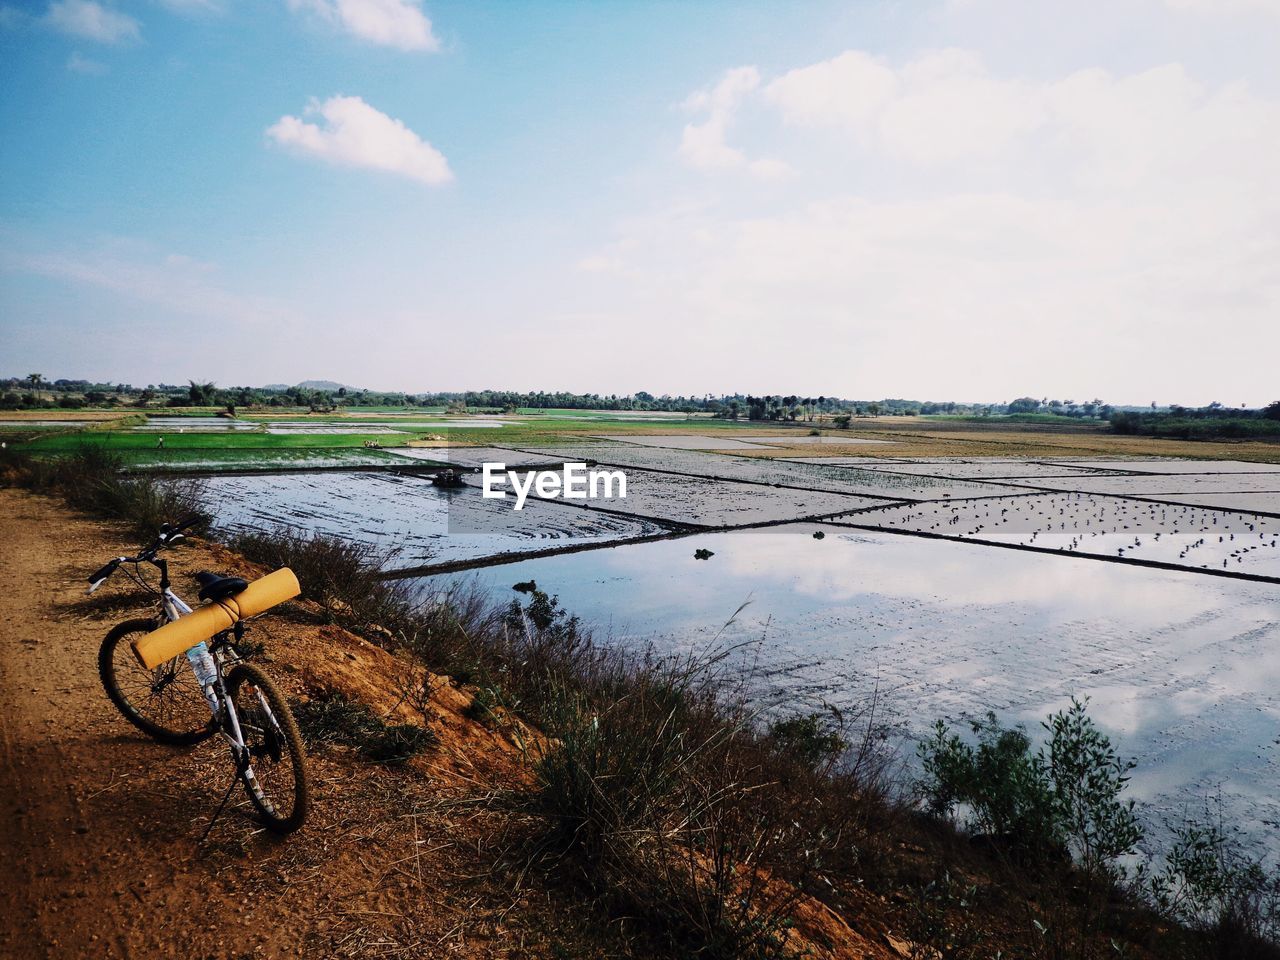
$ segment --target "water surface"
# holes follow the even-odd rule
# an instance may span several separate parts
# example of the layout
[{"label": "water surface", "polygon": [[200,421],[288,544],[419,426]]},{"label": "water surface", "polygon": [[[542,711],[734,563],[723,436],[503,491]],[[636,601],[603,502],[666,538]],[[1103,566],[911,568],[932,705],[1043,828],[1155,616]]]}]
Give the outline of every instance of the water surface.
[{"label": "water surface", "polygon": [[[957,719],[995,710],[1003,721],[1035,724],[1074,696],[1090,698],[1090,714],[1113,736],[1123,753],[1141,761],[1131,786],[1159,835],[1162,818],[1176,818],[1220,790],[1230,812],[1258,844],[1280,853],[1280,587],[1087,560],[807,525],[788,533],[717,533],[525,561],[472,574],[500,592],[530,578],[615,642],[672,651],[753,640],[762,699],[796,709],[858,705],[876,690],[902,733],[923,734],[937,716]],[[699,547],[715,552],[708,561],[693,558]],[[737,607],[750,603],[726,628]]]}]

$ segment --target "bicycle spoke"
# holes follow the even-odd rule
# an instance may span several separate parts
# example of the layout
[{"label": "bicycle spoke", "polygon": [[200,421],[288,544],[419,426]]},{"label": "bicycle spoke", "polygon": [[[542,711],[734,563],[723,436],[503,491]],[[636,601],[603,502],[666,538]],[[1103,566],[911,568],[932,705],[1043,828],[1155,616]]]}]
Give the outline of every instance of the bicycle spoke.
[{"label": "bicycle spoke", "polygon": [[293,819],[300,803],[305,804],[305,785],[299,783],[301,756],[295,756],[289,739],[275,716],[265,691],[249,678],[234,687],[233,707],[246,753],[242,778],[251,797],[268,822],[284,823]]},{"label": "bicycle spoke", "polygon": [[130,640],[136,636],[148,632],[152,624],[140,622],[135,628],[113,633],[100,655],[100,671],[108,692],[125,715],[153,736],[169,742],[192,742],[209,726],[209,711],[185,658],[177,658],[150,670],[141,666],[133,655]]}]

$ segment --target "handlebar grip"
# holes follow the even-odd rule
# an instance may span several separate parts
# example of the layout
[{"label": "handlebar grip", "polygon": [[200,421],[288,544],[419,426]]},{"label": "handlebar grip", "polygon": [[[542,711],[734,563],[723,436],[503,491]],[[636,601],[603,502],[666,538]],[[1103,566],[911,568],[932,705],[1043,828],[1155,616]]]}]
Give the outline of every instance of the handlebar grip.
[{"label": "handlebar grip", "polygon": [[105,579],[115,572],[119,564],[119,560],[112,560],[99,570],[87,578],[89,583],[93,583]]}]

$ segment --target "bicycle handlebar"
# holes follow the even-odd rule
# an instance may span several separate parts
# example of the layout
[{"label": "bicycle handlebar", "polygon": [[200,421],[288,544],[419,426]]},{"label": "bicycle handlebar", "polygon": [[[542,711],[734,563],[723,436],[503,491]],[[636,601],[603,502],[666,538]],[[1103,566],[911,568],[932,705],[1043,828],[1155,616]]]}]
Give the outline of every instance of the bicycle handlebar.
[{"label": "bicycle handlebar", "polygon": [[113,574],[121,563],[131,563],[150,562],[163,565],[164,561],[155,561],[155,555],[163,548],[182,538],[184,532],[207,521],[207,516],[200,514],[193,514],[173,525],[163,524],[160,528],[158,537],[135,557],[120,557],[113,559],[89,577],[88,581],[91,585],[88,591],[90,595],[99,588],[103,582]]},{"label": "bicycle handlebar", "polygon": [[115,572],[121,561],[118,557],[105,565],[99,570],[88,577],[88,581],[91,583],[105,579]]}]

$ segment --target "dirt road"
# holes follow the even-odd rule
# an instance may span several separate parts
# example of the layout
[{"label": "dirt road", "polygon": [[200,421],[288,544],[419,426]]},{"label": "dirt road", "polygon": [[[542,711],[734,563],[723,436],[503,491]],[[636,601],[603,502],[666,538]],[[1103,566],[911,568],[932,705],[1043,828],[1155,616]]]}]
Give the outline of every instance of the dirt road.
[{"label": "dirt road", "polygon": [[0,957],[158,956],[169,953],[194,957],[251,955],[270,944],[272,955],[296,953],[306,937],[306,922],[288,899],[264,896],[247,908],[196,845],[192,822],[210,812],[211,786],[195,781],[203,766],[190,751],[175,751],[145,740],[126,726],[102,692],[96,669],[96,649],[113,618],[81,613],[88,556],[105,560],[136,546],[119,540],[108,525],[71,519],[53,502],[6,489],[0,499],[0,759]]}]

